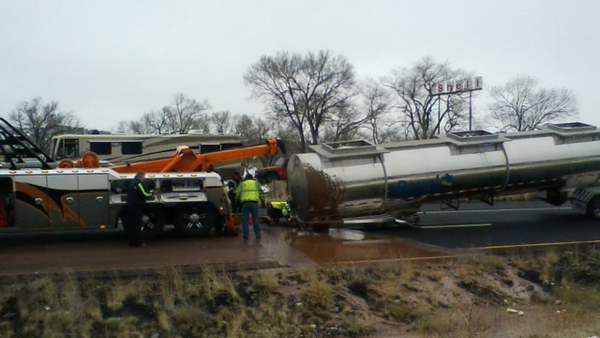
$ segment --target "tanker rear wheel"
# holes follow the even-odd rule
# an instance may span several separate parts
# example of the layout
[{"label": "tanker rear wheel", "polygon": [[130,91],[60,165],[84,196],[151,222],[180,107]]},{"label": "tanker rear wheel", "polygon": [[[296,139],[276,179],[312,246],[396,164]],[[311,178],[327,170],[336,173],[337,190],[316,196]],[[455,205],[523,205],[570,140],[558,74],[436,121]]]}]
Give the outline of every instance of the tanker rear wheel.
[{"label": "tanker rear wheel", "polygon": [[555,206],[559,206],[563,204],[568,200],[567,196],[563,195],[558,189],[554,189],[552,190],[548,190],[547,193],[546,198],[542,200],[548,203]]},{"label": "tanker rear wheel", "polygon": [[591,218],[596,220],[600,219],[600,196],[596,196],[589,202],[586,211],[587,216]]},{"label": "tanker rear wheel", "polygon": [[196,237],[208,235],[212,229],[217,227],[218,215],[214,209],[208,203],[198,203],[194,204],[184,204],[176,208],[174,224],[176,230],[182,235],[188,237]]}]

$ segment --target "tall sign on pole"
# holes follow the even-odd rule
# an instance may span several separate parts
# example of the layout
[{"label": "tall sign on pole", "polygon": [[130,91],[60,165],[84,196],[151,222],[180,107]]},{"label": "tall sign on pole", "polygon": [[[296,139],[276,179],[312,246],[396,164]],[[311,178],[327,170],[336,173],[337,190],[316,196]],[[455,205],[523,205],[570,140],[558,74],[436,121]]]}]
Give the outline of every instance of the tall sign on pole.
[{"label": "tall sign on pole", "polygon": [[448,95],[457,94],[465,92],[469,92],[469,130],[472,130],[472,92],[478,90],[482,90],[483,86],[483,82],[482,77],[475,77],[453,81],[448,81],[444,83],[439,83],[433,88],[432,95]]}]

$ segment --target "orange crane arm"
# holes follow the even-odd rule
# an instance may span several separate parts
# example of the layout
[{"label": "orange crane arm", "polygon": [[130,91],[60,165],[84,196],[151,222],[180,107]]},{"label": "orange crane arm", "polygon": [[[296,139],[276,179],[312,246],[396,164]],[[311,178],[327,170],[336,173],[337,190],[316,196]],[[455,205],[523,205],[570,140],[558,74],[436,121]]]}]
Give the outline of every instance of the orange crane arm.
[{"label": "orange crane arm", "polygon": [[274,139],[266,140],[266,144],[239,148],[214,152],[206,154],[194,154],[192,150],[188,148],[177,149],[176,153],[171,158],[140,162],[117,166],[111,168],[120,173],[151,172],[185,172],[206,171],[213,166],[219,163],[267,155],[275,155],[280,149],[285,155],[285,145],[282,141]]}]

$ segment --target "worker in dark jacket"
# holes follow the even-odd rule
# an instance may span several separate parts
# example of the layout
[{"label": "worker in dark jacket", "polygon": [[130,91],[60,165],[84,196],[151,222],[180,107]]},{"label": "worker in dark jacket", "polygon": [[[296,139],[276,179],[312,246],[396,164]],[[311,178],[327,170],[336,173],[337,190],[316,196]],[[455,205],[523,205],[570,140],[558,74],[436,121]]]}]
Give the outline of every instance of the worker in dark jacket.
[{"label": "worker in dark jacket", "polygon": [[141,233],[143,225],[142,219],[143,219],[144,206],[148,197],[152,196],[152,191],[147,192],[144,186],[145,174],[142,172],[138,172],[135,177],[135,178],[130,184],[127,191],[126,211],[123,219],[125,222],[124,227],[129,237],[129,245],[135,247],[144,247],[145,245],[142,238],[142,233]]},{"label": "worker in dark jacket", "polygon": [[251,174],[248,173],[245,177],[243,182],[237,187],[236,194],[236,198],[241,202],[241,206],[243,237],[246,241],[249,237],[249,214],[253,215],[252,216],[254,227],[254,232],[257,239],[261,238],[261,230],[259,222],[259,213],[258,204],[262,199],[262,191],[258,183]]},{"label": "worker in dark jacket", "polygon": [[240,173],[236,171],[233,175],[232,177],[227,183],[229,191],[228,192],[228,196],[230,200],[231,204],[231,212],[234,213],[239,213],[241,212],[240,208],[241,208],[240,204],[236,197],[236,193],[237,187],[241,184],[242,180]]}]

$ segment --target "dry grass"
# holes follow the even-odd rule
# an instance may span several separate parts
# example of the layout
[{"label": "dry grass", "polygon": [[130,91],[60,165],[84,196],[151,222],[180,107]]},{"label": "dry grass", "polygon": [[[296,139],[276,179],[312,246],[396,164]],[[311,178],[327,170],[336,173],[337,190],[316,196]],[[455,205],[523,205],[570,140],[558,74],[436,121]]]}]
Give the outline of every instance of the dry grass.
[{"label": "dry grass", "polygon": [[[389,262],[364,266],[309,268],[286,272],[266,271],[235,273],[206,269],[196,274],[184,274],[178,269],[167,270],[156,277],[100,280],[77,280],[73,274],[66,272],[59,279],[41,276],[26,282],[21,281],[0,286],[0,337],[150,337],[156,334],[165,337],[359,337],[371,335],[375,327],[386,326],[398,334],[408,334],[413,337],[487,337],[502,331],[508,337],[541,337],[590,336],[600,333],[600,290],[596,282],[590,282],[599,274],[597,252],[589,251],[550,253],[536,256],[525,253],[513,254],[506,259],[493,256],[467,257],[436,264]],[[511,307],[523,308],[526,313],[524,317],[506,314],[506,303],[499,304],[499,300],[507,300]],[[526,279],[541,281],[537,285]]]},{"label": "dry grass", "polygon": [[480,309],[472,304],[458,307],[448,312],[444,317],[429,315],[425,316],[418,321],[415,326],[415,330],[421,333],[425,337],[448,337],[450,332],[452,336],[469,338],[474,337],[485,337],[489,336],[493,329],[497,327],[498,318],[500,314],[496,312],[485,314],[480,313]]},{"label": "dry grass", "polygon": [[281,294],[279,276],[266,272],[260,272],[249,275],[239,275],[207,269],[198,274],[185,275],[175,268],[155,278],[145,278],[77,281],[72,275],[66,275],[57,280],[45,277],[1,287],[0,337],[148,337],[154,334],[166,337],[245,337],[249,336],[262,337],[320,337],[327,331],[327,336],[357,336],[371,332],[370,324],[352,310],[344,317],[326,314],[335,309],[347,308],[348,304],[335,293],[333,287],[319,277],[319,273],[314,270],[301,272],[306,282],[284,276],[283,284],[296,286],[299,292]]},{"label": "dry grass", "polygon": [[324,309],[328,309],[333,306],[334,296],[333,287],[329,284],[323,280],[319,280],[315,277],[308,282],[302,293],[302,298],[306,305],[316,308]]},{"label": "dry grass", "polygon": [[279,286],[278,278],[274,275],[269,273],[259,272],[252,278],[252,286],[259,296],[263,297],[267,297],[274,294],[277,290]]}]

